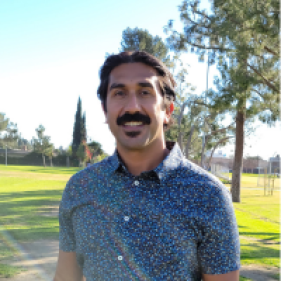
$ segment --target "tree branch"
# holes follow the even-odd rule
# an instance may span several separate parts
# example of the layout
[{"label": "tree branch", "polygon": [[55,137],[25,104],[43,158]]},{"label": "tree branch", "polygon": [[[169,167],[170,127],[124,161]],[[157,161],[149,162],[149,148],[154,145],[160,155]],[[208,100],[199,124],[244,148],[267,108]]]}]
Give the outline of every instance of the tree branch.
[{"label": "tree branch", "polygon": [[209,134],[207,136],[209,137],[217,133],[218,133],[222,132],[228,129],[233,125],[236,123],[234,122],[232,123],[228,126],[224,128],[213,131]]},{"label": "tree branch", "polygon": [[255,68],[248,63],[247,64],[257,75],[261,77],[267,86],[276,92],[279,92],[277,88],[269,82],[267,78],[266,78]]},{"label": "tree branch", "polygon": [[264,46],[264,49],[270,53],[276,56],[278,56],[278,54],[271,49],[266,46]]},{"label": "tree branch", "polygon": [[228,136],[218,141],[214,147],[211,153],[209,160],[208,159],[207,170],[210,166],[210,163],[212,159],[214,153],[218,146],[222,143],[229,139],[235,137],[233,136]]},{"label": "tree branch", "polygon": [[189,42],[190,41],[186,41],[186,43],[190,45],[201,49],[210,50],[217,50],[230,52],[231,51],[236,51],[232,49],[225,49],[221,47],[217,47],[211,46],[213,47],[208,47],[201,45]]}]

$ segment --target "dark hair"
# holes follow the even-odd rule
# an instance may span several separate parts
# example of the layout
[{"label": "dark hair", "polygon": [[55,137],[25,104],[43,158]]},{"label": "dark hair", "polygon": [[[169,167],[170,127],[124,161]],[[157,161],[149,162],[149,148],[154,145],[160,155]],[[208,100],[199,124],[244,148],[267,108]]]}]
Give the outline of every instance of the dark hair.
[{"label": "dark hair", "polygon": [[[175,93],[174,89],[176,85],[176,83],[167,67],[158,59],[152,55],[144,51],[135,51],[133,52],[122,52],[118,54],[108,56],[100,70],[100,84],[97,91],[97,96],[101,101],[104,107],[105,112],[107,110],[106,105],[107,91],[108,89],[109,77],[112,70],[122,64],[127,63],[142,63],[153,68],[157,72],[158,76],[159,85],[161,90],[161,93],[164,99],[164,105],[167,109],[171,102],[175,100]],[[173,122],[171,117],[171,120],[167,126],[164,126],[166,130]]]}]

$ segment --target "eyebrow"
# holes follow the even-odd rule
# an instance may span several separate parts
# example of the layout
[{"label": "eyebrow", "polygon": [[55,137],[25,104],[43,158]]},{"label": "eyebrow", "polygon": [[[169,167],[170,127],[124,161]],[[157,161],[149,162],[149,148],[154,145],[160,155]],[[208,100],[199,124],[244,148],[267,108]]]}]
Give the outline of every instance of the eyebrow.
[{"label": "eyebrow", "polygon": [[[126,87],[125,84],[119,83],[114,83],[110,86],[109,91],[110,91],[117,88],[124,88]],[[153,88],[153,85],[151,83],[147,82],[140,82],[139,81],[138,86],[143,87]]]},{"label": "eyebrow", "polygon": [[113,89],[119,88],[123,88],[126,86],[124,84],[118,83],[114,83],[110,86],[109,91],[111,91]]},{"label": "eyebrow", "polygon": [[153,87],[153,85],[151,83],[147,82],[139,82],[138,85],[142,87],[154,88]]}]

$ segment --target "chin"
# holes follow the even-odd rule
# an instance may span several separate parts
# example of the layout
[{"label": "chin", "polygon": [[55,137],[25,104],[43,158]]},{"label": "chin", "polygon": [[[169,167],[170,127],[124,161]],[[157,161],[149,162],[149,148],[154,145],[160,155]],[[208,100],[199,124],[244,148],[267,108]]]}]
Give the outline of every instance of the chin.
[{"label": "chin", "polygon": [[125,149],[130,150],[142,150],[148,146],[148,142],[146,141],[137,140],[131,139],[131,140],[119,142],[119,145]]}]

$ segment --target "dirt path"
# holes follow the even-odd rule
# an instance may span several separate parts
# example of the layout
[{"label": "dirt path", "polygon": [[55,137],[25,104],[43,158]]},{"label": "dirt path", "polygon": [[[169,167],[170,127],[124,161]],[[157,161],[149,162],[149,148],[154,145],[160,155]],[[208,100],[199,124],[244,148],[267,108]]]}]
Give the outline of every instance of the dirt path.
[{"label": "dirt path", "polygon": [[244,277],[252,279],[254,281],[275,281],[279,279],[275,279],[272,277],[280,272],[278,268],[270,268],[270,269],[265,267],[253,265],[248,265],[250,266],[242,266],[242,268],[240,270],[240,275]]},{"label": "dirt path", "polygon": [[21,250],[20,257],[18,257],[13,260],[7,261],[11,265],[23,267],[27,270],[17,275],[12,278],[0,278],[0,281],[52,281],[54,276],[57,261],[58,253],[58,249],[59,245],[57,240],[40,240],[32,242],[24,242],[19,244]]},{"label": "dirt path", "polygon": [[[58,240],[39,240],[32,242],[25,242],[20,244],[21,248],[23,252],[21,258],[19,258],[9,262],[9,264],[17,266],[21,266],[27,269],[26,271],[19,274],[12,278],[0,278],[0,281],[52,281],[55,272],[58,253]],[[248,266],[242,266],[240,273],[241,276],[249,278],[255,281],[275,281],[277,280],[271,277],[279,273],[279,269],[275,268],[271,268],[269,269],[265,267],[254,265]]]}]

